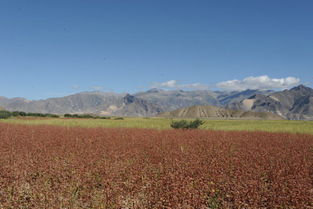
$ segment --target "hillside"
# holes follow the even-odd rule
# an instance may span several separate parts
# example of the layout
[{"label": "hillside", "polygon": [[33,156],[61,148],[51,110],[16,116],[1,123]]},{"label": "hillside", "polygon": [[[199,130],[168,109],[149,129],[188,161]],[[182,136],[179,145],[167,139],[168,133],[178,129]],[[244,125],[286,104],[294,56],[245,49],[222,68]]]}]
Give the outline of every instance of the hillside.
[{"label": "hillside", "polygon": [[232,118],[253,119],[265,119],[278,120],[283,118],[279,116],[272,113],[266,112],[256,112],[248,111],[236,110],[226,109],[214,106],[191,106],[193,107],[183,108],[174,111],[162,113],[157,116],[162,117],[183,118]]},{"label": "hillside", "polygon": [[92,92],[83,92],[63,97],[55,98],[51,98],[43,100],[28,100],[24,98],[12,98],[0,97],[0,106],[8,110],[13,111],[35,112],[61,114],[69,113],[74,114],[91,113],[103,115],[124,116],[153,116],[163,112],[175,110],[181,108],[197,105],[212,105],[221,106],[233,101],[237,101],[250,96],[255,93],[263,93],[257,90],[252,90],[240,92],[235,91],[231,92],[215,92],[207,90],[184,91],[182,90],[170,90],[152,89],[147,91],[136,93],[132,95],[125,93],[103,92],[96,91]]},{"label": "hillside", "polygon": [[157,105],[165,111],[170,111],[175,110],[179,108],[187,107],[195,105],[220,105],[218,98],[218,94],[214,92],[207,90],[184,91],[182,90],[169,90],[169,91],[158,89],[152,89],[147,91],[134,94],[137,97],[145,100],[149,102]]},{"label": "hillside", "polygon": [[[258,112],[270,112],[287,119],[306,120],[313,120],[313,89],[302,85],[290,89],[278,92],[259,90],[232,91],[228,92],[224,91],[194,90],[195,91],[153,89],[143,92],[136,93],[131,95],[126,93],[102,92],[97,91],[91,92],[83,92],[63,97],[40,100],[28,100],[24,98],[12,98],[0,97],[0,107],[10,111],[38,112],[43,113],[63,114],[68,113],[75,114],[90,113],[108,116],[108,115],[117,116],[138,116],[143,117],[159,115],[162,112],[170,112],[179,109],[194,106],[206,106],[211,105],[236,110]],[[227,115],[229,113],[222,113]]]},{"label": "hillside", "polygon": [[226,106],[231,109],[243,110],[247,110],[257,112],[271,112],[279,115],[287,119],[298,120],[298,119],[305,120],[313,120],[313,89],[310,88],[303,85],[300,85],[289,90],[286,90],[269,94],[270,95],[263,95],[257,94],[247,99],[244,99],[239,102],[232,103]]}]

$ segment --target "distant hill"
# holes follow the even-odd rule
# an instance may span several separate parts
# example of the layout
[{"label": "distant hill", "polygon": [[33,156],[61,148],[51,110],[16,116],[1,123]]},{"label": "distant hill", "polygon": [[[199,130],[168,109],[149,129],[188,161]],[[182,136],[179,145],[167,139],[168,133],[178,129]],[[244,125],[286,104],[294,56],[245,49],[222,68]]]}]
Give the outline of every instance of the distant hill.
[{"label": "distant hill", "polygon": [[256,92],[261,93],[261,91],[255,90],[251,90],[243,92],[215,92],[207,90],[197,90],[193,91],[173,90],[169,91],[158,89],[152,89],[147,91],[136,93],[132,95],[126,93],[102,92],[97,91],[93,92],[83,92],[63,97],[55,98],[51,98],[43,100],[29,100],[22,98],[10,98],[0,97],[0,106],[8,110],[13,111],[35,112],[44,113],[63,114],[68,113],[75,114],[90,113],[102,115],[125,116],[153,116],[163,112],[175,110],[180,108],[193,106],[196,105],[211,105],[222,106],[228,102],[240,100],[243,98],[247,98]]},{"label": "distant hill", "polygon": [[206,90],[185,91],[181,90],[172,90],[168,91],[159,89],[151,89],[151,90],[134,94],[137,97],[145,100],[149,102],[157,105],[165,111],[169,111],[179,109],[177,108],[187,107],[195,105],[220,105],[218,98],[218,94],[212,91]]},{"label": "distant hill", "polygon": [[266,95],[257,94],[250,97],[251,98],[244,99],[239,102],[235,102],[227,105],[228,108],[240,110],[247,110],[257,112],[271,112],[279,115],[284,118],[289,119],[313,120],[313,89],[310,88],[303,85],[300,85],[291,89],[273,93]]},{"label": "distant hill", "polygon": [[130,116],[152,116],[162,112],[162,109],[156,105],[134,96],[129,94],[127,94],[124,98],[123,96],[123,101],[122,106],[118,108],[110,113],[107,114],[109,115]]},{"label": "distant hill", "polygon": [[224,106],[228,104],[236,102],[240,102],[242,100],[250,97],[257,94],[263,95],[267,95],[274,92],[275,91],[269,90],[258,90],[246,89],[248,90],[241,91],[223,92],[215,92],[218,93],[217,99],[222,106]]},{"label": "distant hill", "polygon": [[2,97],[0,99],[0,105],[11,111],[15,111],[15,110],[28,112],[51,113],[59,114],[72,113],[80,114],[87,113],[92,113],[102,115],[129,116],[152,116],[163,111],[156,105],[150,103],[141,99],[128,94],[107,93],[101,92],[83,92],[76,94],[59,98],[54,98],[43,100],[31,101],[21,98],[17,98],[9,99]]},{"label": "distant hill", "polygon": [[257,112],[271,112],[287,119],[298,119],[313,120],[313,89],[301,85],[292,89],[279,92],[256,90],[234,91],[229,92],[223,91],[196,90],[192,91],[152,89],[144,92],[139,92],[132,95],[125,93],[103,92],[96,91],[92,92],[83,92],[63,97],[40,100],[28,100],[24,98],[12,98],[0,97],[0,107],[10,111],[18,111],[43,113],[64,114],[66,113],[77,114],[89,113],[102,115],[123,116],[138,116],[143,117],[159,115],[162,112],[170,112],[182,108],[194,106],[207,106],[209,105],[221,107],[228,109]]},{"label": "distant hill", "polygon": [[253,119],[267,119],[276,120],[283,119],[283,118],[279,116],[272,113],[266,112],[256,112],[248,111],[236,110],[232,110],[214,106],[191,106],[193,107],[183,108],[174,111],[162,113],[157,116],[161,117],[180,118],[232,118]]}]

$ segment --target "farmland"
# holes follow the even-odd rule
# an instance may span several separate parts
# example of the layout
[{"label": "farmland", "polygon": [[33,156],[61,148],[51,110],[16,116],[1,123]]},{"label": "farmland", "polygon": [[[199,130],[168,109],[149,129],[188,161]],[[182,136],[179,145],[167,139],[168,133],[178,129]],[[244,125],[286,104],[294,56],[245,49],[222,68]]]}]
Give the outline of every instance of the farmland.
[{"label": "farmland", "polygon": [[[125,118],[122,120],[118,120],[110,119],[106,120],[98,119],[64,119],[62,118],[58,119],[44,118],[46,119],[27,118],[23,119],[19,118],[11,118],[13,119],[0,120],[0,122],[11,123],[15,124],[36,125],[51,125],[71,127],[77,127],[94,128],[98,127],[109,128],[136,128],[159,129],[170,129],[170,124],[173,119],[159,118]],[[201,126],[201,129],[212,130],[242,131],[255,131],[278,132],[296,133],[313,134],[313,121],[302,121],[280,120],[204,120],[205,124]]]},{"label": "farmland", "polygon": [[[193,208],[313,208],[313,136],[308,134],[272,133],[246,131],[178,130],[167,130],[128,128],[97,128],[96,122],[102,125],[103,121],[77,120],[79,124],[73,124],[74,120],[18,120],[11,119],[6,122],[15,124],[0,123],[0,208]],[[166,129],[166,121],[155,119],[155,124],[159,124],[158,129]],[[62,126],[39,125],[39,124],[53,124]],[[213,121],[217,125],[224,121]],[[82,128],[87,124],[92,128]],[[117,121],[115,125],[126,121]]]}]

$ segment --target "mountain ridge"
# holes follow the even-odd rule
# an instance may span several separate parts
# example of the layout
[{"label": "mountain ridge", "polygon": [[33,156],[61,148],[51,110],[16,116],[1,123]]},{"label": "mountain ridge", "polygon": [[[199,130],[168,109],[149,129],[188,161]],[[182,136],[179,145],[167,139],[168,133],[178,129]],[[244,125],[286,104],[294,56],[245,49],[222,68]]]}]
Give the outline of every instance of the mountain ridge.
[{"label": "mountain ridge", "polygon": [[263,119],[280,120],[284,118],[269,112],[256,112],[248,111],[236,110],[226,109],[221,107],[211,106],[191,106],[193,107],[182,108],[174,111],[162,113],[158,115],[159,117],[182,118],[214,118],[231,119],[229,118],[238,119]]},{"label": "mountain ridge", "polygon": [[89,113],[102,115],[123,116],[138,116],[142,117],[158,115],[163,112],[168,112],[187,107],[195,106],[204,106],[211,105],[230,109],[257,112],[271,112],[287,119],[313,119],[313,89],[300,85],[290,89],[276,92],[267,90],[253,90],[249,89],[242,91],[221,91],[199,90],[190,91],[180,90],[174,90],[152,89],[145,91],[132,94],[111,92],[93,91],[82,92],[62,97],[51,98],[38,100],[29,100],[20,97],[12,98],[0,97],[0,107],[12,111],[37,112],[43,113],[64,114],[66,113],[75,114]]},{"label": "mountain ridge", "polygon": [[246,99],[244,99],[239,102],[235,102],[227,105],[227,108],[231,109],[242,110],[247,110],[257,112],[271,112],[280,115],[286,119],[295,120],[313,120],[313,89],[310,88],[303,85],[299,85],[290,89],[272,93],[267,95],[263,95],[257,94]]}]

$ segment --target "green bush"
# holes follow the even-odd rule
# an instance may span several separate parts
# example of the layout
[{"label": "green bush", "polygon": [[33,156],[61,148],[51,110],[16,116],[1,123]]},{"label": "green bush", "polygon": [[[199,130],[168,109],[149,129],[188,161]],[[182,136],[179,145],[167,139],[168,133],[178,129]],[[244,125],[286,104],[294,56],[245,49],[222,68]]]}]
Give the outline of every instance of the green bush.
[{"label": "green bush", "polygon": [[26,113],[26,116],[39,117],[47,117],[47,115],[42,113]]},{"label": "green bush", "polygon": [[20,111],[14,111],[13,113],[12,111],[12,116],[16,117],[19,116],[23,117],[27,116],[34,117],[47,117],[58,118],[59,116],[59,115],[47,113],[27,113]]},{"label": "green bush", "polygon": [[15,111],[11,113],[13,115],[11,116],[17,117],[15,116],[20,116],[20,112],[19,111]]},{"label": "green bush", "polygon": [[45,113],[27,113],[20,111],[15,111],[11,112],[3,110],[0,110],[0,118],[7,118],[12,116],[15,117],[20,117],[18,116],[23,117],[27,116],[36,117],[44,117],[59,118],[59,115],[55,114]]},{"label": "green bush", "polygon": [[8,111],[2,110],[0,112],[0,119],[6,119],[12,116],[12,113]]},{"label": "green bush", "polygon": [[182,120],[178,121],[172,121],[171,126],[172,128],[177,129],[196,129],[200,126],[204,124],[204,121],[197,119],[193,121]]},{"label": "green bush", "polygon": [[53,114],[45,114],[47,118],[48,117],[55,118],[59,118],[59,115]]},{"label": "green bush", "polygon": [[93,118],[95,117],[89,114],[84,114],[79,116],[81,117],[79,118]]},{"label": "green bush", "polygon": [[21,112],[20,110],[19,115],[20,116],[24,116],[22,117],[27,116],[27,113],[25,112]]},{"label": "green bush", "polygon": [[104,116],[94,116],[94,119],[110,119],[112,117]]},{"label": "green bush", "polygon": [[104,116],[95,116],[88,114],[67,114],[69,113],[63,115],[65,116],[63,117],[68,118],[80,118],[95,119],[110,119],[110,117]]},{"label": "green bush", "polygon": [[114,120],[124,120],[124,118],[122,117],[118,117],[114,118]]}]

